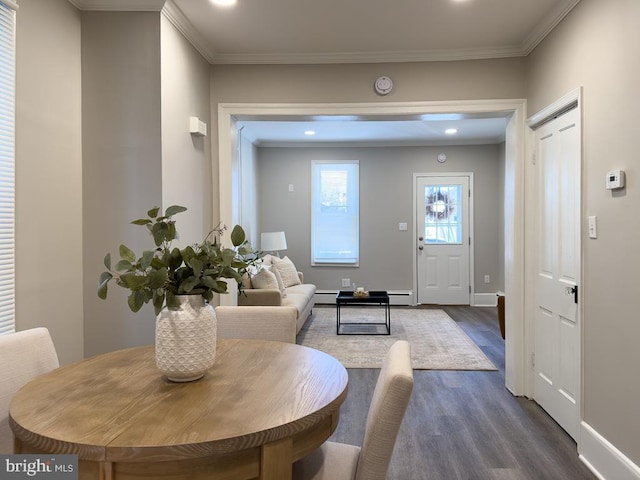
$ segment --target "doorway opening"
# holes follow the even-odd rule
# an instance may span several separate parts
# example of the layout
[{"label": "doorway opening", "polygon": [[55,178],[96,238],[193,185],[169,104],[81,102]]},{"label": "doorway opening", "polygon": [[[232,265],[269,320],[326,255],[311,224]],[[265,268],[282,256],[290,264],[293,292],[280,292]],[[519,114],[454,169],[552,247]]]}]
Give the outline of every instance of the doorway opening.
[{"label": "doorway opening", "polygon": [[505,191],[504,230],[505,260],[504,264],[505,294],[509,299],[505,313],[507,332],[505,347],[506,369],[505,379],[506,387],[515,395],[529,395],[526,374],[526,357],[528,353],[525,340],[524,267],[524,163],[526,149],[525,100],[481,100],[477,101],[340,104],[218,104],[218,167],[213,169],[219,173],[215,180],[219,182],[220,206],[219,220],[226,225],[239,222],[238,155],[237,121],[246,120],[295,119],[326,117],[359,118],[406,118],[424,115],[470,114],[489,117],[501,116],[507,119],[505,139]]}]

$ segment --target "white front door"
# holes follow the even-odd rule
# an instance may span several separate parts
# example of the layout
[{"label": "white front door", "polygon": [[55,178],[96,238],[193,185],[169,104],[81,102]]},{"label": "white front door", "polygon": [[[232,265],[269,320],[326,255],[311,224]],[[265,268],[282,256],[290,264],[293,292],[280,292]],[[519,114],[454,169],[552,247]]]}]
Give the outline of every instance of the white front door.
[{"label": "white front door", "polygon": [[416,225],[417,240],[418,304],[437,304],[470,305],[470,231],[469,227],[470,181],[469,176],[417,176],[416,181],[416,210],[417,214]]},{"label": "white front door", "polygon": [[538,207],[537,222],[538,242],[535,294],[535,346],[534,369],[535,375],[534,398],[572,437],[576,438],[579,422],[580,356],[580,323],[577,291],[580,274],[581,245],[580,240],[581,131],[579,110],[576,108],[537,128],[536,135],[537,202]]}]

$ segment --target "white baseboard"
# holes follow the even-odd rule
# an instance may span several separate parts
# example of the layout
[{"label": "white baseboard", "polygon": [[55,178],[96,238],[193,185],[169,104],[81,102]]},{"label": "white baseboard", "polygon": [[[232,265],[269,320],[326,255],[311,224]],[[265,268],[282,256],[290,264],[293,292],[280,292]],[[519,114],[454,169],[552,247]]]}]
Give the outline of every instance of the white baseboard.
[{"label": "white baseboard", "polygon": [[497,293],[474,293],[474,305],[472,306],[479,307],[493,307],[497,306]]},{"label": "white baseboard", "polygon": [[334,290],[316,290],[314,297],[315,304],[335,304],[335,299],[338,292]]},{"label": "white baseboard", "polygon": [[[390,304],[395,305],[410,306],[415,305],[414,292],[406,290],[389,290],[388,293],[390,297]],[[479,307],[493,307],[497,306],[497,297],[496,293],[476,293],[474,296],[474,306]],[[314,299],[316,304],[335,304],[335,298],[338,292],[337,290],[317,290]]]},{"label": "white baseboard", "polygon": [[588,424],[582,421],[581,426],[579,449],[580,459],[594,474],[599,480],[640,480],[640,467],[634,463],[613,445]]},{"label": "white baseboard", "polygon": [[[407,306],[414,305],[413,291],[395,290],[389,290],[388,294],[390,298],[390,305],[398,305]],[[317,290],[315,294],[314,299],[316,304],[335,304],[335,299],[338,292],[337,290]]]}]

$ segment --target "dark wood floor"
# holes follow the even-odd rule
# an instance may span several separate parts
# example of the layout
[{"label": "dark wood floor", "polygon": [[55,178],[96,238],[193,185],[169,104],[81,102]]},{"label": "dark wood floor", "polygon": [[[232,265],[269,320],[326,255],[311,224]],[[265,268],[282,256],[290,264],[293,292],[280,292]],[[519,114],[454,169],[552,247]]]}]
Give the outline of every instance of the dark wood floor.
[{"label": "dark wood floor", "polygon": [[[579,461],[575,442],[535,403],[526,399],[513,397],[504,386],[504,343],[499,332],[496,307],[442,307],[481,348],[500,371],[491,372],[414,370],[414,391],[397,440],[388,480],[453,480],[457,479],[478,480],[572,480],[597,478]],[[349,369],[349,393],[341,412],[341,421],[331,440],[360,445],[367,411],[379,371],[375,369]]]}]

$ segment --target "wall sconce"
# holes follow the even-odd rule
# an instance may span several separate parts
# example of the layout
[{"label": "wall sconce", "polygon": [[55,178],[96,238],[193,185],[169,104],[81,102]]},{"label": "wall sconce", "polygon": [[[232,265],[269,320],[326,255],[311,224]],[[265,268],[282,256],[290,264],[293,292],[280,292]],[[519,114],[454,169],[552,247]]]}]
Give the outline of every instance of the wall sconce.
[{"label": "wall sconce", "polygon": [[261,233],[261,250],[267,252],[275,252],[279,259],[279,251],[287,249],[286,237],[284,231],[278,232],[267,232]]},{"label": "wall sconce", "polygon": [[199,119],[198,117],[190,117],[189,119],[190,133],[200,136],[207,136],[207,124]]}]

